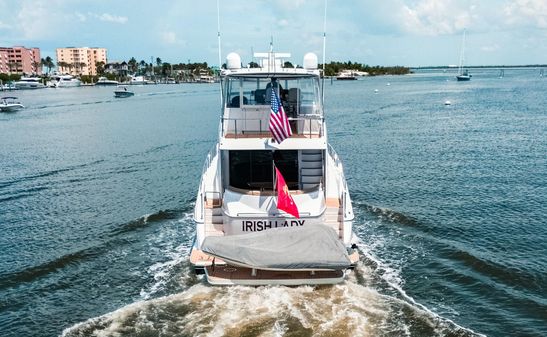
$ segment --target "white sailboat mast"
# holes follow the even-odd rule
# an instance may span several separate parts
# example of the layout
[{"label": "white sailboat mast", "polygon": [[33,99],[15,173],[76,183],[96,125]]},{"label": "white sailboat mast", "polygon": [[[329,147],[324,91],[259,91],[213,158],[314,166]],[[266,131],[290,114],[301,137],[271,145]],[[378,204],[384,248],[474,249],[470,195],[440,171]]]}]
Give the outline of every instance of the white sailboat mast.
[{"label": "white sailboat mast", "polygon": [[463,66],[465,57],[465,44],[466,30],[464,29],[462,40],[462,44],[461,49],[459,66],[458,71],[459,74],[462,74],[463,70]]}]

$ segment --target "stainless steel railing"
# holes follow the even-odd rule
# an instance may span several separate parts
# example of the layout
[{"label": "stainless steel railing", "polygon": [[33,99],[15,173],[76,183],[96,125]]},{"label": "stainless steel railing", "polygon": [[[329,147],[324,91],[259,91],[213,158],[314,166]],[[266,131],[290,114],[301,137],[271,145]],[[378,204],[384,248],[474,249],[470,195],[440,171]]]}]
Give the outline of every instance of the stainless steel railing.
[{"label": "stainless steel railing", "polygon": [[341,184],[342,188],[339,194],[339,198],[341,199],[341,203],[343,208],[343,213],[346,217],[348,208],[347,205],[347,194],[349,193],[347,184],[346,179],[344,174],[343,165],[338,155],[332,146],[329,143],[327,146],[327,150],[329,154],[333,159],[335,166],[338,171],[339,175],[339,181]]},{"label": "stainless steel railing", "polygon": [[[254,133],[257,136],[261,136],[265,133],[269,133],[269,120],[264,118],[245,118],[221,117],[221,135],[225,136],[228,134],[232,135],[236,138],[246,135],[246,137],[253,136]],[[325,134],[324,117],[316,115],[310,115],[312,116],[298,117],[294,118],[290,116],[288,119],[292,127],[293,135],[302,135],[310,137],[315,136],[321,137]]]}]

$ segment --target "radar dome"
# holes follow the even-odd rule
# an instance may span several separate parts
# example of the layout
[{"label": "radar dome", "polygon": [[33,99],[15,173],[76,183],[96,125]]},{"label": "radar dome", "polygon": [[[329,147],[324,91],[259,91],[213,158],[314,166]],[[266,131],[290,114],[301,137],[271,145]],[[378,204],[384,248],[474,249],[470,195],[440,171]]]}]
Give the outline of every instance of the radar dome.
[{"label": "radar dome", "polygon": [[241,60],[240,56],[236,53],[232,52],[227,55],[226,61],[227,69],[240,69],[241,67]]},{"label": "radar dome", "polygon": [[305,55],[303,61],[303,67],[306,69],[317,69],[318,67],[318,59],[316,54],[310,52]]}]

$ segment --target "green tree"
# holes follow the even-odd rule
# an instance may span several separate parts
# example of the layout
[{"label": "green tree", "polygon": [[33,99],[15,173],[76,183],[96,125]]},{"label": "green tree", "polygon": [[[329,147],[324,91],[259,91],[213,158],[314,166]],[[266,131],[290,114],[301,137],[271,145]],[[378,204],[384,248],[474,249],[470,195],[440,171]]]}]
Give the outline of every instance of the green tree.
[{"label": "green tree", "polygon": [[128,62],[129,71],[134,74],[137,72],[137,62],[135,58],[133,56]]},{"label": "green tree", "polygon": [[98,75],[103,75],[104,73],[105,62],[101,61],[97,61],[95,65],[96,66],[96,70]]},{"label": "green tree", "polygon": [[47,74],[48,76],[51,70],[51,69],[55,67],[55,65],[51,57],[49,56],[48,55],[45,59],[43,58],[42,57],[41,64],[41,65],[47,68]]}]

